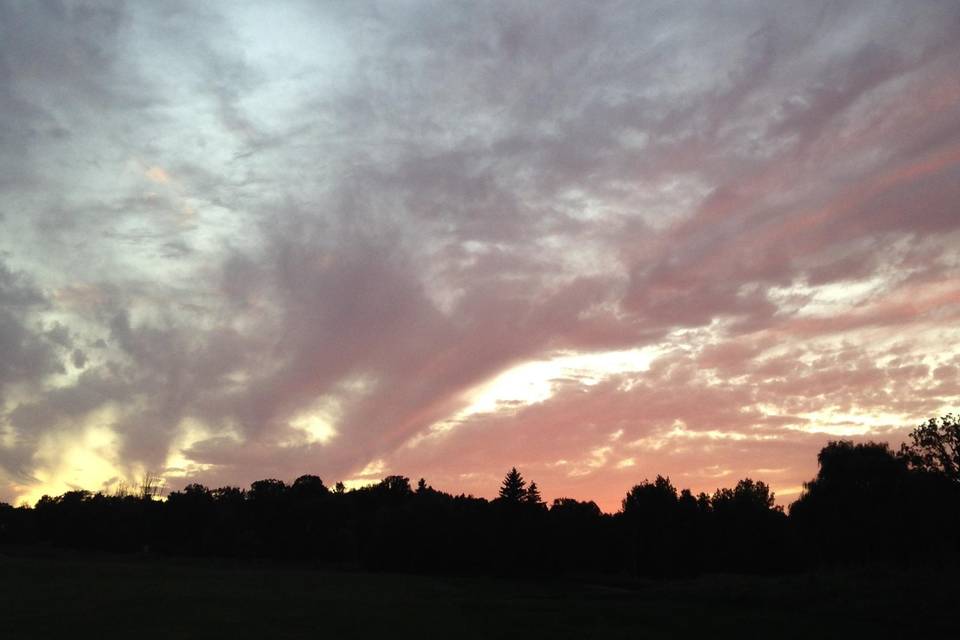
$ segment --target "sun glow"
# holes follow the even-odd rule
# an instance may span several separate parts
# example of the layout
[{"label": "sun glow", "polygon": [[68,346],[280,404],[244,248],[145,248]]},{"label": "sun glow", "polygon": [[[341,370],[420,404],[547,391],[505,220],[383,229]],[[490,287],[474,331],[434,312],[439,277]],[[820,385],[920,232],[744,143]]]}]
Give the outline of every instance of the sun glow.
[{"label": "sun glow", "polygon": [[565,383],[572,382],[588,385],[593,385],[613,375],[646,371],[657,354],[657,350],[652,348],[577,354],[565,354],[549,359],[523,363],[503,372],[490,381],[478,387],[469,394],[470,404],[449,421],[454,423],[476,414],[509,411],[547,400]]},{"label": "sun glow", "polygon": [[90,489],[104,486],[110,479],[124,475],[113,460],[118,444],[116,434],[106,426],[87,427],[78,438],[52,435],[45,439],[38,452],[37,459],[42,462],[34,473],[37,482],[30,485],[29,489],[16,497],[17,502],[35,503],[42,495],[57,495],[72,489]]}]

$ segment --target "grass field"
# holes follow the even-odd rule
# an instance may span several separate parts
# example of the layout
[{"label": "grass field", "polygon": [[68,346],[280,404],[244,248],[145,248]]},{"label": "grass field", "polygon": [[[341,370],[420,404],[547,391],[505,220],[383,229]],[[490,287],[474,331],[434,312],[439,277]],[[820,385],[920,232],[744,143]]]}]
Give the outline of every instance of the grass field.
[{"label": "grass field", "polygon": [[0,551],[0,639],[84,638],[162,639],[260,638],[486,638],[845,638],[952,637],[956,630],[957,583],[954,568],[901,571],[876,569],[771,577],[707,576],[692,580],[661,582],[527,581],[333,572],[260,564],[62,554]]}]

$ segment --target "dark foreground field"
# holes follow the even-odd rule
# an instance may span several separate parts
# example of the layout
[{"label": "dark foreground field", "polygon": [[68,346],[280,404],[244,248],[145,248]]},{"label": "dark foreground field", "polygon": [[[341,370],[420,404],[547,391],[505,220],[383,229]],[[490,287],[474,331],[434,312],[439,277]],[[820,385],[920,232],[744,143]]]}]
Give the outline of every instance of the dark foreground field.
[{"label": "dark foreground field", "polygon": [[864,569],[773,577],[708,576],[693,580],[662,582],[541,581],[329,572],[259,564],[71,555],[59,552],[26,554],[0,550],[0,638],[79,638],[177,638],[392,638],[781,638],[950,637],[956,632],[957,583],[954,569],[943,566],[924,570]]}]

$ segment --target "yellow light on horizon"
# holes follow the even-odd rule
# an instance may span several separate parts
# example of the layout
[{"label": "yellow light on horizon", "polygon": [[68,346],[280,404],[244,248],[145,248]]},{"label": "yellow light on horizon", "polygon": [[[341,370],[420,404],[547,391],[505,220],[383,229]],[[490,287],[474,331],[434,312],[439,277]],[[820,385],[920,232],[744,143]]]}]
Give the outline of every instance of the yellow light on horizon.
[{"label": "yellow light on horizon", "polygon": [[37,457],[40,463],[33,473],[38,482],[27,487],[24,492],[16,496],[16,501],[33,504],[44,495],[58,495],[73,489],[79,488],[95,491],[102,488],[110,479],[126,475],[114,462],[113,458],[118,448],[116,434],[107,426],[95,426],[86,429],[78,436],[68,437],[64,434],[53,434],[45,438],[38,450]]}]

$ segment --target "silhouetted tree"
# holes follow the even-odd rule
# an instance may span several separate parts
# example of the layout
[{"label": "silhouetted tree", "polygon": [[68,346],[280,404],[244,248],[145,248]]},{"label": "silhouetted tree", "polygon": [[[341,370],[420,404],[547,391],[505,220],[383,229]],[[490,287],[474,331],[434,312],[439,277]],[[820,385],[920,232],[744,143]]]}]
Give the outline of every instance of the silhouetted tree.
[{"label": "silhouetted tree", "polygon": [[829,442],[818,455],[819,469],[817,477],[805,484],[803,494],[791,506],[791,517],[797,524],[799,533],[816,561],[833,563],[876,558],[895,552],[906,540],[909,523],[898,515],[908,507],[908,470],[905,461],[894,454],[886,443],[869,442],[858,444],[848,441]]},{"label": "silhouetted tree", "polygon": [[[163,491],[164,481],[162,477],[150,471],[146,471],[142,476],[139,483],[138,491],[138,495],[141,499],[149,501],[156,497],[161,496]],[[122,496],[125,491],[122,486],[118,490]]]},{"label": "silhouetted tree", "polygon": [[602,516],[602,512],[597,504],[592,501],[582,502],[572,498],[556,498],[553,502],[550,508],[550,513],[556,517],[568,519],[574,519],[588,521]]},{"label": "silhouetted tree", "polygon": [[165,501],[152,500],[153,491],[119,491],[109,495],[78,490],[41,498],[33,509],[0,504],[0,542],[39,542],[71,547],[128,552],[149,549],[172,554],[268,557],[354,568],[400,571],[447,571],[539,575],[570,572],[630,572],[653,577],[689,576],[704,571],[755,572],[791,569],[799,559],[809,564],[949,558],[960,546],[960,484],[950,476],[956,418],[948,416],[922,425],[898,456],[880,443],[831,442],[818,454],[819,470],[786,516],[766,483],[746,478],[711,495],[678,489],[663,475],[636,485],[626,494],[618,514],[603,514],[596,504],[558,497],[547,510],[536,483],[526,481],[515,467],[506,474],[496,501],[434,490],[421,478],[413,491],[408,478],[394,474],[373,485],[349,490],[340,482],[331,493],[317,475],[301,475],[289,486],[277,479],[257,480],[247,492],[235,487],[208,488],[196,483],[170,493]]},{"label": "silhouetted tree", "polygon": [[326,496],[329,492],[321,478],[315,475],[302,475],[295,479],[290,489],[292,495],[298,499],[314,499]]},{"label": "silhouetted tree", "polygon": [[631,518],[649,518],[669,517],[676,505],[677,499],[677,491],[668,478],[658,475],[653,483],[646,480],[632,488],[622,501],[622,510],[625,515]]},{"label": "silhouetted tree", "polygon": [[522,500],[526,504],[537,506],[545,506],[538,488],[535,482],[531,482],[524,494]]},{"label": "silhouetted tree", "polygon": [[495,567],[498,571],[509,574],[514,574],[520,571],[543,570],[548,563],[549,558],[542,545],[532,547],[525,545],[517,544],[517,540],[542,540],[545,536],[545,518],[547,511],[539,498],[539,490],[534,487],[535,494],[530,495],[527,488],[527,483],[514,466],[504,477],[499,492],[499,497],[493,501],[492,518],[494,550],[492,560]]},{"label": "silhouetted tree", "polygon": [[284,515],[287,529],[285,541],[287,548],[284,555],[305,559],[328,559],[330,555],[330,546],[332,542],[329,513],[330,493],[319,476],[308,474],[299,476],[288,489],[287,496],[289,503],[286,507]]},{"label": "silhouetted tree", "polygon": [[221,503],[230,503],[235,504],[242,503],[246,498],[246,493],[244,490],[237,487],[225,486],[213,490],[212,494],[216,502]]},{"label": "silhouetted tree", "polygon": [[690,576],[695,575],[705,567],[707,546],[715,547],[715,541],[711,539],[710,522],[711,509],[709,497],[702,493],[695,497],[689,489],[682,489],[678,495],[675,513],[675,545],[678,550],[674,557],[674,573]]},{"label": "silhouetted tree", "polygon": [[244,508],[246,528],[239,534],[237,543],[242,555],[261,556],[283,556],[289,549],[285,534],[289,512],[288,489],[283,481],[276,479],[266,479],[253,482],[246,494],[247,503]]},{"label": "silhouetted tree", "polygon": [[775,496],[766,484],[748,478],[739,481],[733,489],[717,489],[711,501],[711,512],[713,523],[711,538],[713,549],[711,560],[714,568],[729,571],[767,571],[784,568],[783,550],[786,545],[786,518],[781,509],[775,505]]},{"label": "silhouetted tree", "polygon": [[639,575],[662,576],[669,574],[673,563],[672,556],[679,550],[677,537],[678,501],[677,491],[668,478],[658,475],[654,482],[644,481],[631,489],[622,501],[622,514],[629,527],[634,542],[633,557],[633,568]]},{"label": "silhouetted tree", "polygon": [[913,468],[924,472],[938,474],[955,483],[960,483],[960,419],[951,413],[939,418],[932,418],[912,431],[910,435],[910,442],[901,445],[900,454],[908,463]]},{"label": "silhouetted tree", "polygon": [[718,509],[737,509],[744,512],[762,513],[775,508],[775,496],[764,482],[756,482],[748,478],[739,481],[733,489],[726,488],[717,490],[712,499],[712,504],[714,511]]},{"label": "silhouetted tree", "polygon": [[570,571],[615,571],[620,569],[623,555],[619,552],[612,519],[603,513],[594,501],[583,502],[570,498],[557,498],[551,504],[548,515],[550,538],[550,556],[553,560],[552,569],[557,572]]},{"label": "silhouetted tree", "polygon": [[520,503],[526,495],[526,483],[522,476],[515,467],[508,472],[503,481],[499,493],[500,499],[512,503]]},{"label": "silhouetted tree", "polygon": [[247,493],[247,498],[252,501],[256,502],[275,501],[282,499],[286,492],[287,488],[283,481],[275,479],[264,479],[252,483],[250,489]]},{"label": "silhouetted tree", "polygon": [[0,543],[14,543],[19,544],[35,542],[37,535],[35,517],[35,510],[25,506],[15,507],[6,503],[0,502]]},{"label": "silhouetted tree", "polygon": [[214,530],[216,517],[214,492],[201,484],[194,483],[186,486],[183,490],[170,492],[167,497],[165,512],[166,533],[164,547],[168,550],[195,555],[217,554],[218,550]]},{"label": "silhouetted tree", "polygon": [[404,498],[410,496],[412,492],[409,479],[403,476],[396,475],[392,475],[385,478],[377,485],[394,498]]}]

